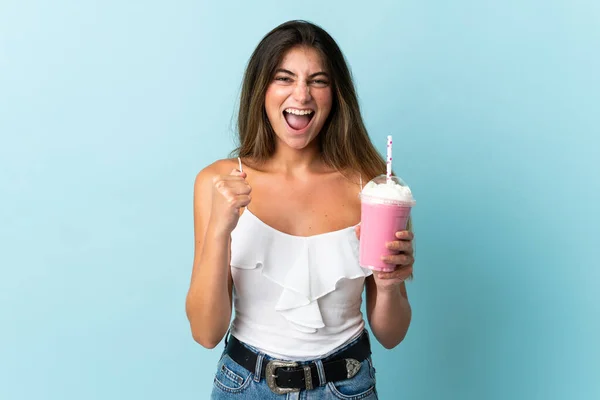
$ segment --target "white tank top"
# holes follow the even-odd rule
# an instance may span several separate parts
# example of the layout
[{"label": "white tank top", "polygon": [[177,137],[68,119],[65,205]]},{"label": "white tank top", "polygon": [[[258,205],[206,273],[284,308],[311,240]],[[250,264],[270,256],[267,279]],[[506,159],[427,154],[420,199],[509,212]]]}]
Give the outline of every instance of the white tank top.
[{"label": "white tank top", "polygon": [[233,301],[235,313],[230,332],[240,340],[275,358],[289,360],[303,360],[324,357],[360,334],[365,324],[361,309],[364,279],[372,274],[371,270],[361,267],[358,262],[358,241],[353,227],[307,237],[290,235],[277,230],[266,224],[246,208],[231,235],[231,270],[234,284]]}]

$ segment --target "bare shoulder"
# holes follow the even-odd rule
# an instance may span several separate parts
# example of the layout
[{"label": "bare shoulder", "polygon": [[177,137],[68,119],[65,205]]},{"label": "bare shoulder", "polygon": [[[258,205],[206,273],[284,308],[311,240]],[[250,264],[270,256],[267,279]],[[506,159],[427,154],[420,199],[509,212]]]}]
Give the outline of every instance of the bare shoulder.
[{"label": "bare shoulder", "polygon": [[218,175],[229,174],[232,169],[238,169],[238,159],[222,159],[214,162],[208,165],[199,172],[198,176]]},{"label": "bare shoulder", "polygon": [[339,181],[345,188],[350,197],[354,199],[358,193],[362,190],[362,185],[364,185],[364,177],[361,177],[361,173],[357,171],[345,171],[339,173]]},{"label": "bare shoulder", "polygon": [[223,175],[227,175],[231,173],[232,169],[238,169],[238,163],[237,159],[222,159],[214,162],[210,164],[204,168],[197,174],[195,182],[196,187],[205,185],[213,181],[211,180],[216,176]]},{"label": "bare shoulder", "polygon": [[209,204],[210,194],[211,194],[215,178],[221,175],[227,175],[231,173],[232,169],[238,168],[237,159],[222,159],[216,161],[202,169],[201,171],[197,173],[194,184],[194,202],[196,206],[200,203]]},{"label": "bare shoulder", "polygon": [[362,175],[360,171],[350,170],[349,171],[345,171],[343,174],[349,185],[356,188],[357,186],[360,190],[362,184],[363,185],[364,185],[364,181],[366,178]]}]

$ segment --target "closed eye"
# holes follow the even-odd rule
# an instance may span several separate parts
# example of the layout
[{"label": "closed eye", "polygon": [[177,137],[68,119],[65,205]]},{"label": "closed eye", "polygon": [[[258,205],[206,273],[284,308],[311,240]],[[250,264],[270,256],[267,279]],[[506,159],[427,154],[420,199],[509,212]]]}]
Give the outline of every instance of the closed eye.
[{"label": "closed eye", "polygon": [[311,82],[315,84],[318,86],[326,86],[330,83],[326,80],[316,79]]}]

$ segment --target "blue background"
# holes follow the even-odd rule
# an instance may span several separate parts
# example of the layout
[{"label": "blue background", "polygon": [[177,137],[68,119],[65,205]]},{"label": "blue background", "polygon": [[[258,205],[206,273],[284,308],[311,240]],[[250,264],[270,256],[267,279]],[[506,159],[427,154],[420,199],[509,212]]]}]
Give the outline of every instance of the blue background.
[{"label": "blue background", "polygon": [[600,399],[599,213],[600,129],[600,4],[596,1],[454,1],[286,2],[261,0],[252,2],[156,1],[1,1],[0,8],[0,399],[206,399],[221,346],[210,352],[193,343],[183,309],[192,263],[192,187],[196,172],[233,149],[235,109],[245,63],[263,34],[283,21],[300,17],[320,24],[337,39],[353,70],[367,127],[379,150],[384,151],[386,134],[394,135],[395,171],[411,185],[418,202],[414,211],[417,253],[416,278],[408,287],[414,315],[406,341],[390,352],[375,344],[374,355],[381,399]]}]

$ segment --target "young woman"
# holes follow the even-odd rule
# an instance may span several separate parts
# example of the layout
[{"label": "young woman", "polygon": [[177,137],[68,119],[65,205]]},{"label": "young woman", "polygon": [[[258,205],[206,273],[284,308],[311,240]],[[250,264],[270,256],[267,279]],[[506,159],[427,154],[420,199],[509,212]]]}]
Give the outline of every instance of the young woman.
[{"label": "young woman", "polygon": [[[410,323],[411,313],[404,282],[412,273],[413,255],[411,230],[397,232],[397,240],[386,245],[396,253],[384,260],[397,268],[391,273],[374,273],[358,264],[360,205],[359,193],[363,183],[385,172],[385,162],[371,143],[363,123],[351,75],[341,51],[331,36],[318,26],[304,21],[290,21],[279,26],[266,35],[252,54],[244,77],[238,120],[240,146],[236,158],[216,161],[198,173],[194,190],[195,256],[186,309],[194,339],[204,347],[213,348],[225,337],[226,347],[216,369],[212,399],[280,399],[303,398],[326,399],[376,399],[375,378],[368,332],[360,309],[362,290],[366,288],[367,318],[375,338],[386,348],[391,349],[402,341]],[[232,306],[236,311],[231,326]]]}]

